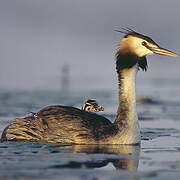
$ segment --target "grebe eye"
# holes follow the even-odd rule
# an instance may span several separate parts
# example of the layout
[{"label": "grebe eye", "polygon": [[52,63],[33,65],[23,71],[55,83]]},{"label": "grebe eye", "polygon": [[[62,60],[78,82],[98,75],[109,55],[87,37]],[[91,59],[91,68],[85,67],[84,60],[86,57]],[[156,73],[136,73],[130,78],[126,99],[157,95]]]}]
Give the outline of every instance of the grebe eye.
[{"label": "grebe eye", "polygon": [[144,40],[142,43],[143,46],[146,46],[147,44]]}]

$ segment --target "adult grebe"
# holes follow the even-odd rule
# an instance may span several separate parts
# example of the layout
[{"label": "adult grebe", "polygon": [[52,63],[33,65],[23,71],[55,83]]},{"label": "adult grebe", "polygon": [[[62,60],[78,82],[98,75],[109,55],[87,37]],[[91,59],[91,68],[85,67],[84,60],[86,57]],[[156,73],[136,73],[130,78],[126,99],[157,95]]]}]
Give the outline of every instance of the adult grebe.
[{"label": "adult grebe", "polygon": [[116,69],[118,74],[119,86],[119,105],[114,123],[111,123],[109,120],[102,116],[72,107],[64,106],[49,106],[39,111],[36,118],[28,118],[28,117],[17,119],[7,126],[3,132],[1,139],[1,141],[19,141],[30,142],[53,143],[83,144],[135,144],[140,143],[140,132],[136,110],[135,85],[135,80],[137,69],[141,67],[142,71],[147,69],[147,62],[146,57],[147,55],[156,54],[167,56],[177,57],[178,55],[157,45],[152,39],[129,29],[124,30],[124,32],[118,31],[126,34],[120,43],[120,44],[116,59]]}]

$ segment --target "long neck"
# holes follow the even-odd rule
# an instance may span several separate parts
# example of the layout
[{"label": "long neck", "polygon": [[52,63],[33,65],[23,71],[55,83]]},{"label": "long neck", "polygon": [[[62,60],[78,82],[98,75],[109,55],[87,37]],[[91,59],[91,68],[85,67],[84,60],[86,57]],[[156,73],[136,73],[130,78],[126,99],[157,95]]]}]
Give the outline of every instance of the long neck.
[{"label": "long neck", "polygon": [[118,61],[117,63],[117,69],[119,85],[119,106],[117,112],[117,116],[114,123],[115,124],[120,127],[120,129],[124,128],[125,129],[127,128],[136,126],[137,122],[136,103],[135,83],[135,81],[137,70],[137,65],[135,64],[131,65],[133,66],[129,68],[122,68],[122,69],[118,67]]}]

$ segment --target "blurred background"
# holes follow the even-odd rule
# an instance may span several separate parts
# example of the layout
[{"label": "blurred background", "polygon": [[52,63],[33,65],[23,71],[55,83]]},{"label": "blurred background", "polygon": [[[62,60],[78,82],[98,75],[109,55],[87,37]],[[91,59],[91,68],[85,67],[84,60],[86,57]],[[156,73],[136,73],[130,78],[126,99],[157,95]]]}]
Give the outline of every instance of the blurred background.
[{"label": "blurred background", "polygon": [[[122,27],[129,27],[139,32],[149,36],[163,47],[174,51],[180,54],[180,38],[179,34],[180,24],[179,17],[180,13],[179,9],[180,3],[178,0],[167,1],[169,0],[146,1],[138,0],[134,1],[128,0],[124,1],[114,0],[93,0],[89,1],[79,0],[37,0],[0,0],[0,89],[23,89],[27,90],[38,89],[51,89],[56,90],[62,88],[63,71],[64,67],[68,69],[67,75],[69,82],[69,88],[78,90],[81,89],[116,89],[117,82],[115,68],[115,54],[120,40],[124,35],[113,31]],[[149,66],[149,72],[139,76],[138,80],[145,79],[145,77],[150,76],[156,79],[160,78],[170,78],[173,76],[179,78],[180,72],[179,73],[180,62],[176,59],[172,59],[167,57],[153,56],[148,58]]]},{"label": "blurred background", "polygon": [[[166,0],[146,1],[138,0],[134,1],[130,0],[123,1],[117,0],[93,0],[89,1],[79,0],[30,0],[0,0],[0,99],[1,105],[0,114],[3,118],[8,115],[17,116],[29,111],[33,110],[37,111],[44,106],[51,104],[61,104],[72,105],[80,107],[83,101],[88,98],[97,98],[100,104],[104,105],[106,110],[116,112],[117,96],[117,80],[115,68],[115,55],[119,42],[124,35],[113,31],[122,27],[128,27],[150,37],[161,46],[180,54],[180,38],[179,33],[180,27],[179,14],[180,1],[176,0]],[[147,72],[139,72],[137,80],[137,94],[141,97],[148,97],[156,99],[161,99],[180,100],[178,95],[180,88],[180,60],[176,58],[163,57],[158,55],[148,57],[149,68]]]}]

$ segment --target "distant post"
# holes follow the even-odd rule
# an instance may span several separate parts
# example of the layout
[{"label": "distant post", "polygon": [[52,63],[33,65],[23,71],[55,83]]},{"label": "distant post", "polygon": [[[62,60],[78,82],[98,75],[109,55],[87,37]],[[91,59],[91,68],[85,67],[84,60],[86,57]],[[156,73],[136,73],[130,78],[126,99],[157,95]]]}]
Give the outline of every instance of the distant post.
[{"label": "distant post", "polygon": [[68,93],[69,92],[70,84],[70,70],[69,65],[65,64],[64,64],[61,69],[61,91],[64,93]]}]

